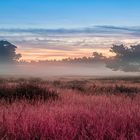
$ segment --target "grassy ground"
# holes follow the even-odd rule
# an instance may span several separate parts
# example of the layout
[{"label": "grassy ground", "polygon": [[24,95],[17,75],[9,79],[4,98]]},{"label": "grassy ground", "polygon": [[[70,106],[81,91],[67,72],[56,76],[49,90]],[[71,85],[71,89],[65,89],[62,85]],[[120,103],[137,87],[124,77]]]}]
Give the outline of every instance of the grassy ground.
[{"label": "grassy ground", "polygon": [[111,80],[112,79],[96,80],[91,79],[79,80],[69,80],[43,81],[40,79],[0,79],[0,139],[7,139],[14,140],[12,139],[23,140],[47,140],[45,139],[52,140],[140,140],[140,79],[129,79],[125,80],[119,79],[120,80],[115,79]]}]

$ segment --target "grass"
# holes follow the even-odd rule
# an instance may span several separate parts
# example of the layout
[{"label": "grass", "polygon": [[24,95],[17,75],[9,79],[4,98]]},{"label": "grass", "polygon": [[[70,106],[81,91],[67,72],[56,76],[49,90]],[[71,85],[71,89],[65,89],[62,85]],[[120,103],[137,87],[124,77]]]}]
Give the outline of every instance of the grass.
[{"label": "grass", "polygon": [[[58,81],[26,80],[9,80],[5,82],[0,83],[0,97],[3,93],[3,97],[0,100],[0,139],[8,139],[13,140],[17,139],[24,140],[80,140],[139,140],[140,138],[140,94],[140,87],[139,82],[134,82],[130,80],[126,81],[122,80],[112,82],[112,80],[97,80],[75,81]],[[9,105],[9,101],[11,97],[16,100],[11,100]],[[83,90],[79,89],[80,84]],[[30,100],[34,100],[34,105]],[[133,95],[133,97],[129,95]]]},{"label": "grass", "polygon": [[130,80],[131,81],[125,81],[117,80],[119,81],[103,80],[98,80],[86,81],[88,80],[82,81],[75,80],[73,81],[53,81],[52,84],[53,85],[58,88],[65,89],[70,89],[74,90],[79,91],[85,95],[85,94],[88,95],[124,95],[132,97],[136,95],[138,93],[140,93],[140,90],[139,81],[134,83]]}]

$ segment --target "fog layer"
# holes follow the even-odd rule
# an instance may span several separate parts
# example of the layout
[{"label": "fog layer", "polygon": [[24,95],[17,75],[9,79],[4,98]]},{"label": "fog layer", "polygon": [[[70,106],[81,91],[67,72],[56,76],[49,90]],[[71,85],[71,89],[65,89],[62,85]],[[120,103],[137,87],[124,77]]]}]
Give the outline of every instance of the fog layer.
[{"label": "fog layer", "polygon": [[76,65],[72,64],[56,65],[49,65],[49,64],[44,66],[38,65],[16,65],[0,64],[0,75],[5,76],[17,76],[22,77],[26,76],[35,77],[39,77],[43,78],[44,77],[61,76],[61,77],[66,76],[92,76],[96,78],[97,77],[115,76],[121,76],[134,75],[138,75],[138,73],[132,73],[128,72],[128,73],[118,71],[113,72],[113,71],[107,68],[103,65],[96,64],[90,65],[92,64],[80,64]]}]

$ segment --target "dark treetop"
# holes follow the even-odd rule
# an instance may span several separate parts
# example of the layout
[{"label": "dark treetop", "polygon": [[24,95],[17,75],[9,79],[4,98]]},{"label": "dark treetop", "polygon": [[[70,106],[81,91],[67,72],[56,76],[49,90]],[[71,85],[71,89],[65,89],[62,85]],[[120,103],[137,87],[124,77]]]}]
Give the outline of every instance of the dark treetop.
[{"label": "dark treetop", "polygon": [[0,63],[13,63],[18,61],[21,56],[20,54],[16,54],[16,51],[17,47],[16,46],[12,44],[7,41],[3,40],[1,40],[0,43]]}]

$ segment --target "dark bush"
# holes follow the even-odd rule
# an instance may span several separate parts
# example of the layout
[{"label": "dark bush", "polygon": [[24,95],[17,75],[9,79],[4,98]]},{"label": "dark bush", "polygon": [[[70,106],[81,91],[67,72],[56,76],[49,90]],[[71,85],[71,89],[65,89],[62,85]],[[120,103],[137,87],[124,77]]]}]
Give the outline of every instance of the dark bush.
[{"label": "dark bush", "polygon": [[121,85],[107,85],[109,86],[102,85],[94,84],[88,87],[87,88],[88,93],[99,95],[106,94],[106,95],[110,95],[115,94],[113,95],[118,95],[122,94],[123,95],[132,96],[138,93],[140,92],[138,91],[140,91],[138,87],[131,87],[124,85],[119,84]]},{"label": "dark bush", "polygon": [[135,87],[127,87],[123,85],[118,86],[117,84],[114,89],[116,92],[123,93],[137,93],[138,91],[139,90]]},{"label": "dark bush", "polygon": [[10,85],[6,84],[0,85],[0,99],[7,100],[5,101],[11,102],[17,100],[26,100],[31,101],[44,100],[42,101],[50,100],[54,100],[58,99],[58,95],[57,91],[51,89],[45,86],[40,85],[36,83],[32,83],[24,82],[22,83],[20,83],[16,85],[17,84],[13,85]]},{"label": "dark bush", "polygon": [[79,81],[76,80],[72,81],[67,82],[67,84],[65,85],[68,89],[77,90],[83,92],[85,92],[85,83],[87,82],[83,81]]},{"label": "dark bush", "polygon": [[55,80],[55,82],[54,80],[52,84],[56,87],[62,87],[62,83],[63,84],[61,81],[57,80]]}]

